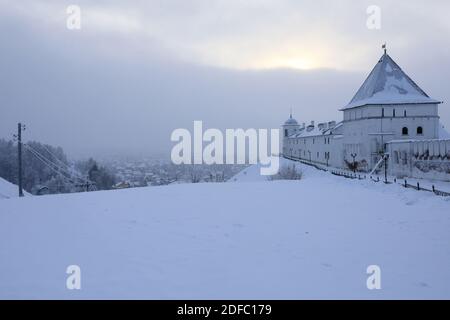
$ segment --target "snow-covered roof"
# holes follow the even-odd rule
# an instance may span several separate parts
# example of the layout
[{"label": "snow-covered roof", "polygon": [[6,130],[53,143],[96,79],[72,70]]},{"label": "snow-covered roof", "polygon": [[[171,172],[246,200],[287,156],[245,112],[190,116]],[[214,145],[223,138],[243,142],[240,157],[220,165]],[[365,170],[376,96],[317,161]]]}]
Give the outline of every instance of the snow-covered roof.
[{"label": "snow-covered roof", "polygon": [[348,109],[369,104],[405,104],[412,103],[416,104],[441,103],[429,97],[393,60],[386,52],[380,59],[364,82],[350,102],[342,110]]},{"label": "snow-covered roof", "polygon": [[328,135],[332,134],[332,130],[336,129],[342,125],[342,123],[338,123],[338,124],[331,127],[327,126],[323,127],[316,125],[310,125],[299,129],[299,132],[297,132],[289,136],[288,138],[300,138],[318,136]]}]

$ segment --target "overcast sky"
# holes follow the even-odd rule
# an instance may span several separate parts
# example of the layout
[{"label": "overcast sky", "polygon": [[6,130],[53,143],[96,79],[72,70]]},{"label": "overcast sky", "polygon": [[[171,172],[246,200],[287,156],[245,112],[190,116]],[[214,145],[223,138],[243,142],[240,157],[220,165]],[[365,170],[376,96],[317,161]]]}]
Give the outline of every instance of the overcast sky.
[{"label": "overcast sky", "polygon": [[[203,120],[206,127],[229,128],[277,128],[288,116],[291,106],[298,122],[341,120],[342,114],[337,110],[350,100],[382,54],[381,45],[386,41],[389,55],[432,97],[447,102],[440,106],[441,123],[450,128],[450,49],[450,1],[442,0],[379,1],[219,0],[150,0],[146,1],[56,0],[0,0],[0,138],[10,138],[20,120],[28,126],[25,138],[60,146],[73,156],[129,154],[166,154],[171,147],[170,134],[176,128],[192,128],[194,120]],[[66,8],[73,3],[81,7],[81,30],[68,30]],[[381,30],[371,30],[365,25],[369,16],[366,12],[368,5],[378,5],[381,10]]]}]

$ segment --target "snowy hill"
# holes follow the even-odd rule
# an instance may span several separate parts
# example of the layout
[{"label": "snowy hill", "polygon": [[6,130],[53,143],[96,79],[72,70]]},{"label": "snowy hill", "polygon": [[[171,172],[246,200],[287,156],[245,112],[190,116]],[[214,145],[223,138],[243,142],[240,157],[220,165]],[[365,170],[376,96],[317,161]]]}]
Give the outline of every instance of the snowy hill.
[{"label": "snowy hill", "polygon": [[[0,200],[2,199],[6,199],[16,197],[18,197],[18,186],[7,181],[0,177]],[[25,195],[29,195],[25,192],[24,193]]]},{"label": "snowy hill", "polygon": [[[297,181],[256,181],[257,167],[247,168],[247,183],[218,183],[188,184],[99,192],[7,199],[0,202],[0,298],[156,298],[160,299],[197,298],[299,299],[304,298],[450,298],[450,199],[393,185],[346,179],[304,167],[304,179]],[[74,264],[81,267],[82,290],[66,290],[66,267]],[[366,269],[370,264],[381,267],[382,290],[368,290]]]}]

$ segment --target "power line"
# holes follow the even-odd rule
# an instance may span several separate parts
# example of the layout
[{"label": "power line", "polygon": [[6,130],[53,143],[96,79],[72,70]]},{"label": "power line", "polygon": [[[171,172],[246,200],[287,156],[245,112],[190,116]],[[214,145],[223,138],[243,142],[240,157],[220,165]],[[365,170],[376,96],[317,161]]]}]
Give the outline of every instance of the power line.
[{"label": "power line", "polygon": [[28,148],[38,155],[48,163],[52,165],[59,170],[71,177],[73,176],[74,177],[84,182],[90,182],[89,179],[87,179],[75,173],[70,170],[70,167],[65,164],[60,160],[67,168],[67,169],[57,164],[43,155],[38,151],[32,147],[30,145],[26,144],[27,148]]},{"label": "power line", "polygon": [[39,159],[45,164],[51,168],[63,173],[67,174],[67,175],[71,176],[71,174],[65,170],[65,169],[58,165],[53,162],[44,156],[39,152],[37,150],[26,144],[24,144],[30,152],[31,152]]},{"label": "power line", "polygon": [[[22,130],[25,130],[25,126],[18,122],[18,134],[13,136],[18,142],[18,160],[19,192],[19,196],[23,196],[22,187],[22,147],[25,147],[32,154],[41,162],[52,171],[58,175],[63,178],[63,180],[73,185],[73,186],[86,188],[86,191],[92,190],[96,190],[96,184],[88,178],[83,177],[75,171],[75,169],[71,167],[59,158],[53,153],[49,149],[46,145],[42,144],[42,146],[46,152],[50,155],[50,158],[54,157],[54,160],[51,160],[40,152],[35,149],[28,144],[22,143],[21,136]],[[79,180],[80,182],[75,181]]]},{"label": "power line", "polygon": [[45,144],[42,144],[43,148],[47,151],[47,153],[51,155],[57,162],[66,167],[69,169],[71,169],[69,165],[68,165],[57,157],[57,156],[52,153]]},{"label": "power line", "polygon": [[72,175],[84,181],[88,181],[91,182],[90,180],[77,173],[77,172],[73,170],[73,168],[64,162],[60,159],[53,153],[51,152],[45,144],[42,144],[43,148],[47,151],[47,153],[51,155],[58,163],[66,168],[65,170]]},{"label": "power line", "polygon": [[64,174],[66,172],[57,169],[52,166],[48,161],[33,149],[27,145],[25,144],[23,145],[39,160],[54,172],[62,177],[68,182],[72,184],[75,184],[75,182],[69,177]]},{"label": "power line", "polygon": [[[35,155],[38,159],[46,165],[53,171],[61,176],[67,181],[75,186],[80,187],[86,188],[86,191],[93,190],[97,190],[96,183],[90,180],[74,174],[63,168],[50,160],[28,144],[24,144],[31,153]],[[72,176],[81,181],[81,183],[77,183],[73,181]],[[71,168],[66,165],[69,169]]]}]

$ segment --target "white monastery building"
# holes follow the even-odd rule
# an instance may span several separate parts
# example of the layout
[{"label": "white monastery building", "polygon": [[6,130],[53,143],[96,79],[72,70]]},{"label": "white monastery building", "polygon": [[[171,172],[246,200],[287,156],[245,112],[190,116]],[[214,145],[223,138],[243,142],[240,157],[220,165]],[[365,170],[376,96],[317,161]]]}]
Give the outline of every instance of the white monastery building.
[{"label": "white monastery building", "polygon": [[283,125],[283,157],[339,168],[354,169],[365,172],[383,170],[386,162],[388,174],[399,177],[427,178],[450,181],[450,137],[441,126],[439,120],[438,107],[442,102],[429,97],[392,59],[385,51],[362,85],[348,104],[340,109],[343,113],[343,120],[338,123],[334,121],[315,124],[313,120],[309,125],[300,124],[291,116]]}]

